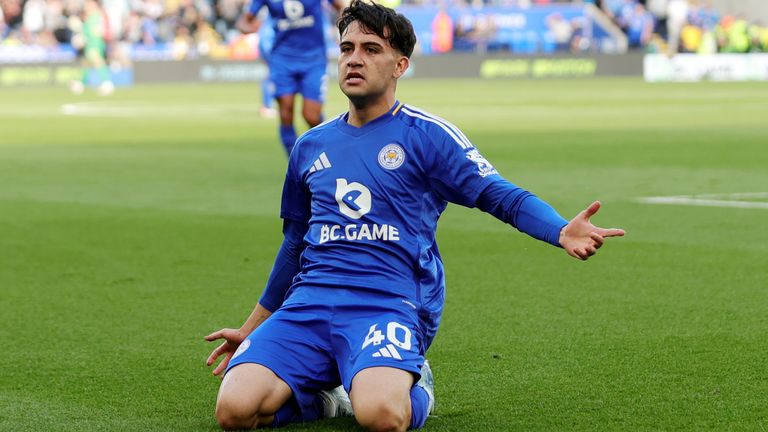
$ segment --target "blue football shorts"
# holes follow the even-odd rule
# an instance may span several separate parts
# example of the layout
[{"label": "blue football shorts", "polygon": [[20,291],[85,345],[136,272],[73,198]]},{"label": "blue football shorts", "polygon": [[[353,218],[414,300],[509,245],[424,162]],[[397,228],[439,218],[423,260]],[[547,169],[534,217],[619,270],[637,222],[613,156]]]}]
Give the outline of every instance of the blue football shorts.
[{"label": "blue football shorts", "polygon": [[285,95],[300,94],[306,99],[322,103],[325,101],[327,89],[327,62],[324,58],[319,61],[311,62],[303,62],[292,59],[287,59],[280,56],[272,55],[269,61],[270,72],[270,76],[275,86],[275,97],[279,97]]},{"label": "blue football shorts", "polygon": [[398,299],[383,299],[376,298],[367,303],[349,304],[319,304],[299,303],[285,304],[248,336],[235,353],[228,366],[227,372],[242,363],[257,363],[269,368],[290,387],[299,407],[304,411],[311,407],[317,393],[321,390],[334,388],[341,383],[349,393],[353,377],[363,369],[381,366],[391,367],[411,372],[417,381],[424,361],[423,334],[416,312],[408,303]]}]

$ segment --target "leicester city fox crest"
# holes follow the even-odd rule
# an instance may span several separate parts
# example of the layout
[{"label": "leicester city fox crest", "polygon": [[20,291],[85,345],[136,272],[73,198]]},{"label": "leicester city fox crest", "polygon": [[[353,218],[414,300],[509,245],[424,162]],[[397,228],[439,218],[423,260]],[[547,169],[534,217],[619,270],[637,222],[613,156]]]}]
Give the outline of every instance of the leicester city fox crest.
[{"label": "leicester city fox crest", "polygon": [[387,145],[379,152],[378,159],[379,164],[384,168],[389,170],[393,170],[401,166],[405,159],[405,153],[402,147],[397,144],[393,143]]}]

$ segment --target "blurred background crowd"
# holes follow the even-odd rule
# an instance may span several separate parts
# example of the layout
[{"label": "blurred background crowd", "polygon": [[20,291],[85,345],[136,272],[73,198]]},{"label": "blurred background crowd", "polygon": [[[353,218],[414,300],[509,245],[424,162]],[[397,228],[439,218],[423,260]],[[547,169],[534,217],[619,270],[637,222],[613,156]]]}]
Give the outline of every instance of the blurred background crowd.
[{"label": "blurred background crowd", "polygon": [[603,0],[602,8],[627,35],[631,47],[644,48],[652,52],[677,52],[711,54],[719,52],[733,53],[768,52],[768,28],[758,21],[749,21],[742,16],[719,13],[713,6],[711,0],[647,0],[643,2],[636,0]]},{"label": "blurred background crowd", "polygon": [[[708,0],[464,0],[386,0],[384,4],[391,7],[434,7],[448,11],[441,25],[449,34],[446,49],[436,51],[487,48],[485,43],[462,43],[462,39],[482,42],[483,36],[496,32],[492,22],[483,26],[460,19],[451,20],[450,11],[463,8],[532,8],[570,4],[598,8],[625,34],[630,48],[649,52],[728,53],[768,52],[768,27],[757,21],[749,21],[743,17],[718,12]],[[238,52],[253,53],[254,42],[243,37],[235,28],[235,21],[247,5],[248,0],[100,0],[105,38],[110,48],[111,57],[134,57],[137,50],[162,47],[176,59],[198,56],[238,58]],[[84,0],[0,0],[0,47],[38,47],[66,49],[76,45],[77,32],[83,19]],[[584,39],[583,18],[570,18],[553,12],[546,19],[548,40],[552,42],[550,51],[588,51],[591,45]],[[511,45],[498,49],[513,49]]]}]

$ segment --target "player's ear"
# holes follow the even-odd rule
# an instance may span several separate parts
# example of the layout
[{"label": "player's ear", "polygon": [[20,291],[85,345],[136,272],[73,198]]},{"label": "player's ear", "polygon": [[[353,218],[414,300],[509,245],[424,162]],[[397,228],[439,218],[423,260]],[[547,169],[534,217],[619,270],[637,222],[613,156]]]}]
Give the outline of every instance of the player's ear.
[{"label": "player's ear", "polygon": [[395,66],[395,70],[392,76],[396,79],[398,79],[404,75],[410,65],[410,61],[408,57],[404,56],[400,56],[400,57]]}]

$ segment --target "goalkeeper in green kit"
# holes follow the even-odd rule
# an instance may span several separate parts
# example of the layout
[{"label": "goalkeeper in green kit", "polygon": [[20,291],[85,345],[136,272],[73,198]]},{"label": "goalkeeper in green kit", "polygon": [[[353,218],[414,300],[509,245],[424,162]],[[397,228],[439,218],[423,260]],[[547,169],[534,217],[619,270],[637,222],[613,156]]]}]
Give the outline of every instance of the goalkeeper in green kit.
[{"label": "goalkeeper in green kit", "polygon": [[73,81],[70,86],[71,90],[77,94],[81,94],[91,81],[91,74],[94,70],[99,76],[99,94],[108,95],[114,92],[114,87],[106,60],[106,43],[105,39],[106,29],[106,18],[97,0],[86,0],[84,4],[84,18],[79,43],[73,41],[73,45],[80,45],[82,49],[82,75],[80,81]]}]

